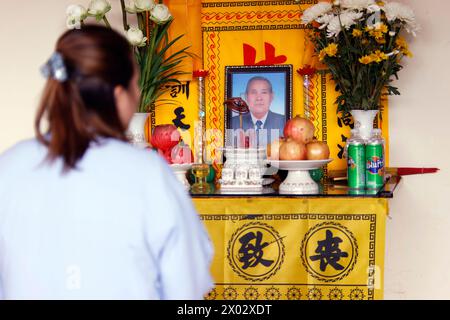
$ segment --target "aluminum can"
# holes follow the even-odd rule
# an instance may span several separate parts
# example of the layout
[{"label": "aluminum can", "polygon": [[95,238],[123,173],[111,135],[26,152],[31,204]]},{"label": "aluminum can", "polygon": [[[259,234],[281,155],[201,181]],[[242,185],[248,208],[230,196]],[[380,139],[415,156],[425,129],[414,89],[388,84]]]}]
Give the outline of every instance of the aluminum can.
[{"label": "aluminum can", "polygon": [[353,129],[351,132],[351,137],[347,141],[346,149],[347,163],[347,171],[348,187],[352,189],[364,189],[366,184],[365,183],[365,168],[366,170],[365,162],[366,158],[365,153],[365,142],[359,135],[359,130]]},{"label": "aluminum can", "polygon": [[372,135],[369,139],[366,144],[366,187],[369,189],[377,189],[381,188],[384,184],[385,161],[384,146],[384,140],[381,135],[381,129],[375,129],[372,131]]}]

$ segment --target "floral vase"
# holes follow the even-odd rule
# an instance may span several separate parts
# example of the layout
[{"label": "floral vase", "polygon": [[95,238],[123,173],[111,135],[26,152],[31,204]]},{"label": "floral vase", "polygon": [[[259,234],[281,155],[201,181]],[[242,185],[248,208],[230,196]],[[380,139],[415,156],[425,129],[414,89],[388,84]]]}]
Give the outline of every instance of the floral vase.
[{"label": "floral vase", "polygon": [[148,148],[149,144],[146,139],[145,129],[146,121],[150,113],[135,113],[132,118],[127,131],[126,135],[130,142],[137,147],[142,148]]},{"label": "floral vase", "polygon": [[350,113],[351,113],[354,120],[355,128],[358,128],[359,130],[360,135],[364,140],[368,140],[370,138],[373,128],[374,119],[378,112],[378,110],[351,110]]}]

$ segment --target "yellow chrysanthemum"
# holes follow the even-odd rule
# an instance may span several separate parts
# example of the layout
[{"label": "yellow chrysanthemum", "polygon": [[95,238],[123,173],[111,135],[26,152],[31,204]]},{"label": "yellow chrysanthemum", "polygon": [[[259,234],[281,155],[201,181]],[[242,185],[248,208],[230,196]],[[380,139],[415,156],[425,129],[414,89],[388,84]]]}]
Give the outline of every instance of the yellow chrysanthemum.
[{"label": "yellow chrysanthemum", "polygon": [[338,45],[335,43],[331,43],[331,44],[327,46],[324,50],[324,51],[328,56],[332,57],[336,56],[338,49]]},{"label": "yellow chrysanthemum", "polygon": [[382,24],[376,29],[378,30],[385,34],[385,32],[386,34],[389,30],[386,24]]},{"label": "yellow chrysanthemum", "polygon": [[370,57],[372,61],[373,62],[380,63],[382,61],[380,57],[379,57],[375,54],[371,54]]},{"label": "yellow chrysanthemum", "polygon": [[397,49],[404,55],[408,57],[412,57],[412,53],[409,50],[408,44],[406,40],[402,37],[398,37],[396,40]]},{"label": "yellow chrysanthemum", "polygon": [[406,40],[402,37],[401,36],[396,39],[396,44],[398,48],[403,49],[408,49],[408,44]]},{"label": "yellow chrysanthemum", "polygon": [[363,33],[362,31],[358,29],[354,29],[352,33],[352,36],[356,38],[357,38],[361,37]]},{"label": "yellow chrysanthemum", "polygon": [[385,3],[382,1],[377,1],[376,4],[381,7],[384,7]]},{"label": "yellow chrysanthemum", "polygon": [[386,44],[386,40],[383,38],[375,38],[376,42],[379,44]]},{"label": "yellow chrysanthemum", "polygon": [[369,64],[373,62],[373,60],[372,56],[368,55],[361,57],[359,60],[360,63],[365,65]]},{"label": "yellow chrysanthemum", "polygon": [[412,52],[407,49],[404,49],[400,52],[402,52],[402,54],[410,58],[414,57],[413,56]]},{"label": "yellow chrysanthemum", "polygon": [[388,58],[388,56],[383,52],[379,50],[378,50],[374,53],[376,53],[378,57],[379,57],[383,60],[387,60]]},{"label": "yellow chrysanthemum", "polygon": [[383,52],[379,50],[377,50],[369,56],[371,57],[371,58],[373,62],[379,63],[383,61],[388,59],[388,56]]},{"label": "yellow chrysanthemum", "polygon": [[369,34],[376,39],[383,38],[384,34],[383,33],[381,30],[375,29],[377,30],[371,30],[370,29]]}]

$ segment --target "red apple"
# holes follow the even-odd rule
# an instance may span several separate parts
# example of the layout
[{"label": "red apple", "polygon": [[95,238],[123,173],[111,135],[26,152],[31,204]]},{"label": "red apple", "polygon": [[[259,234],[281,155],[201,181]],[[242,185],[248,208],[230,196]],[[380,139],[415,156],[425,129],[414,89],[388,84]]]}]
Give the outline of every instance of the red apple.
[{"label": "red apple", "polygon": [[297,116],[287,121],[287,122],[284,128],[284,135],[286,138],[290,138],[295,141],[299,143],[306,144],[313,140],[315,128],[313,124],[310,120],[303,118],[297,115]]},{"label": "red apple", "polygon": [[150,141],[152,146],[163,151],[166,151],[178,144],[181,138],[181,135],[176,126],[172,124],[166,124],[162,125],[159,125],[155,127],[152,134],[151,141]]}]

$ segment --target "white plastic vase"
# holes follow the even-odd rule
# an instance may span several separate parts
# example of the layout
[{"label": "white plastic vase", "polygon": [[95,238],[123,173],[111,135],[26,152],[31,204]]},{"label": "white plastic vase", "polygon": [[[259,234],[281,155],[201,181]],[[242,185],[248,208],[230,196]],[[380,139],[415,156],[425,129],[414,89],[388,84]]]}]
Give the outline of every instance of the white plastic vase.
[{"label": "white plastic vase", "polygon": [[377,116],[378,110],[351,110],[350,113],[351,113],[354,120],[355,128],[359,128],[360,137],[367,141],[370,137],[373,129],[373,124],[376,114]]},{"label": "white plastic vase", "polygon": [[145,148],[149,146],[148,142],[146,141],[145,134],[145,124],[148,117],[150,113],[135,113],[132,118],[130,123],[126,134],[131,143],[137,147],[141,148]]}]

